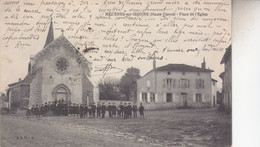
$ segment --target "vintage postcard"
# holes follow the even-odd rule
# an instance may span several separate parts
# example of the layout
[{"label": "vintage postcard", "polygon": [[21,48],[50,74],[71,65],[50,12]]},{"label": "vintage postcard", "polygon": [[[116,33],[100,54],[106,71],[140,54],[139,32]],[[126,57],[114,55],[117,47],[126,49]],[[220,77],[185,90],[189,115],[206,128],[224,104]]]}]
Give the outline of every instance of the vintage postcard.
[{"label": "vintage postcard", "polygon": [[231,121],[232,107],[232,74],[231,14],[232,0],[67,0],[1,0],[0,9],[0,38],[0,75],[1,109],[1,147],[12,147],[75,146],[79,147],[92,146],[194,146],[232,146],[232,125]]}]

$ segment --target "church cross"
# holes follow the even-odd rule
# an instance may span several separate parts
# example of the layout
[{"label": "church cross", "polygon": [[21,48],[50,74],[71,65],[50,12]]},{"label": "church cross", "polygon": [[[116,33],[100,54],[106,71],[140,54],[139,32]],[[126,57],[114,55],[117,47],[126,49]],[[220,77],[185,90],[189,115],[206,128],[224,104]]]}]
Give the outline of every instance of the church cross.
[{"label": "church cross", "polygon": [[62,35],[64,35],[64,29],[61,29]]}]

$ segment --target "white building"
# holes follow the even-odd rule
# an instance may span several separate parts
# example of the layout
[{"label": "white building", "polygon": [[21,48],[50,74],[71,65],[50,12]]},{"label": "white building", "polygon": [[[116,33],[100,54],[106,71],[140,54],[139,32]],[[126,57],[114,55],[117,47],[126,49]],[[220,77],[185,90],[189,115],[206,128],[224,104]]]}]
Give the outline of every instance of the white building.
[{"label": "white building", "polygon": [[154,69],[150,71],[137,81],[137,102],[138,104],[142,103],[146,109],[157,109],[170,108],[182,106],[201,107],[210,107],[216,105],[216,91],[215,89],[217,80],[212,80],[211,74],[214,70],[206,69],[206,63],[204,58],[204,60],[202,64],[202,68],[183,64],[170,64],[156,68],[155,67],[155,60],[154,63]]}]

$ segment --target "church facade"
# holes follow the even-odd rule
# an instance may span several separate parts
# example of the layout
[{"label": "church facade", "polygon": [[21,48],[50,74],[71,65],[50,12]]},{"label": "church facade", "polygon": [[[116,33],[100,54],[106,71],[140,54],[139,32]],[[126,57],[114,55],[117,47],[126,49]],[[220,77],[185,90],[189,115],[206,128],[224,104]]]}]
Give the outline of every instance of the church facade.
[{"label": "church facade", "polygon": [[67,40],[63,34],[54,40],[53,29],[52,22],[51,22],[48,34],[44,48],[35,55],[30,57],[30,61],[28,65],[28,74],[23,80],[19,80],[17,83],[9,84],[9,88],[7,92],[7,96],[9,97],[9,103],[10,107],[17,105],[21,107],[26,107],[29,105],[40,105],[47,102],[52,102],[56,100],[63,100],[71,103],[82,104],[80,103],[87,104],[98,100],[98,89],[92,83],[90,79],[91,64],[71,43]]}]

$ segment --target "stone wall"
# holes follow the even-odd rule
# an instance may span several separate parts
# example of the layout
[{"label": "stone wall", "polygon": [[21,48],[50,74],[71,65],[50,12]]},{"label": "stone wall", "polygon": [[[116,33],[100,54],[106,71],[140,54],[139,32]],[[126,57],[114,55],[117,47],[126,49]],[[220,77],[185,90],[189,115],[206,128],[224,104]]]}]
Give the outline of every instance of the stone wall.
[{"label": "stone wall", "polygon": [[224,102],[223,100],[225,106],[231,108],[232,108],[232,67],[231,56],[230,58],[225,64],[225,69],[223,83],[224,98]]},{"label": "stone wall", "polygon": [[37,105],[35,104],[41,105],[42,103],[42,98],[41,100],[42,96],[42,71],[43,70],[39,69],[35,76],[30,85],[30,98],[29,105]]},{"label": "stone wall", "polygon": [[25,109],[27,108],[29,104],[30,92],[30,84],[22,84],[21,87],[21,93],[20,104],[20,108]]},{"label": "stone wall", "polygon": [[90,103],[94,102],[94,87],[93,85],[86,75],[84,73],[84,76],[82,78],[82,87],[83,91],[82,92],[82,103],[85,104],[92,104]]},{"label": "stone wall", "polygon": [[[87,93],[83,88],[87,89],[87,91],[90,91],[89,94],[93,99],[91,88],[91,84],[83,84],[83,79],[81,78],[85,76],[85,74],[89,74],[88,62],[84,58],[80,56],[71,44],[62,36],[58,38],[53,42],[46,48],[42,50],[38,53],[31,59],[32,67],[33,71],[38,70],[36,69],[42,68],[42,89],[41,95],[42,103],[48,102],[50,101],[54,101],[55,99],[54,95],[53,95],[55,87],[59,85],[65,85],[69,91],[69,95],[68,99],[73,103],[79,104],[83,102],[84,104],[86,101],[86,97]],[[64,58],[68,61],[69,65],[63,73],[58,72],[56,66],[56,61],[60,58]]]},{"label": "stone wall", "polygon": [[20,94],[21,89],[20,84],[18,84],[12,87],[10,87],[9,96],[9,108],[11,112],[15,112],[17,111],[17,107],[19,107],[16,105],[20,105],[21,92]]}]

